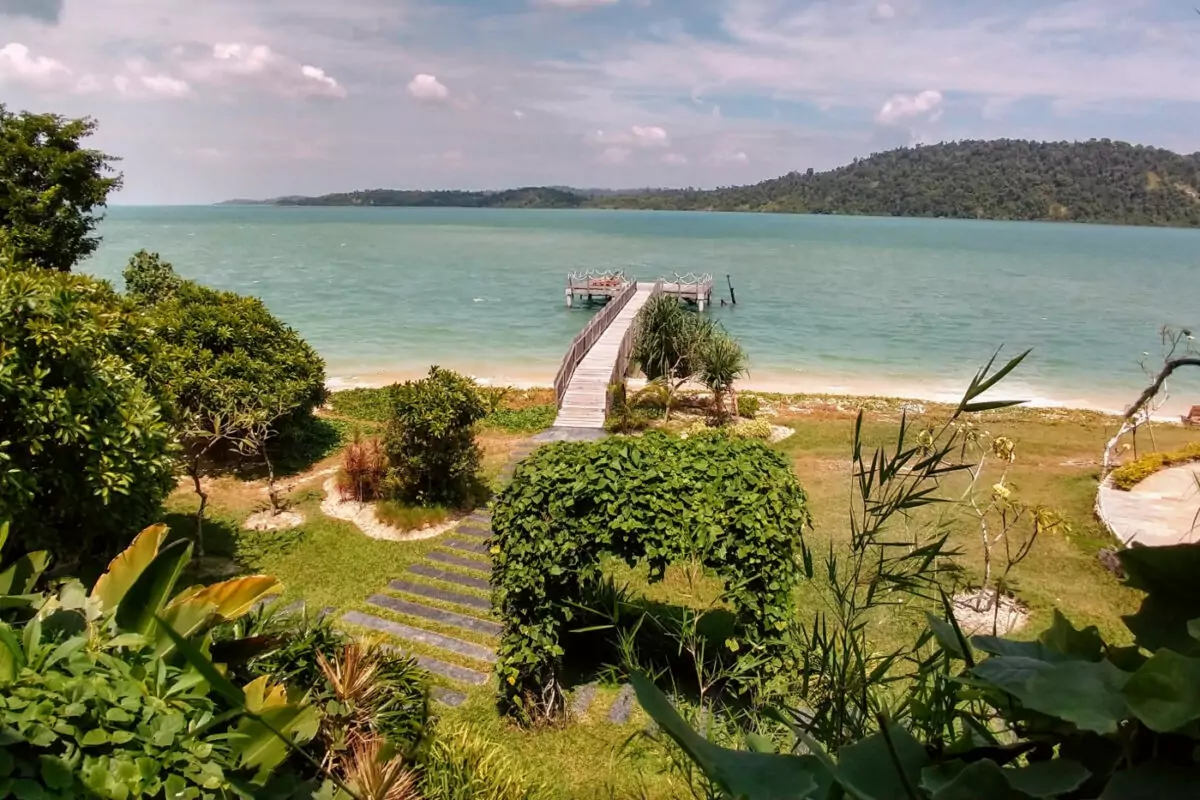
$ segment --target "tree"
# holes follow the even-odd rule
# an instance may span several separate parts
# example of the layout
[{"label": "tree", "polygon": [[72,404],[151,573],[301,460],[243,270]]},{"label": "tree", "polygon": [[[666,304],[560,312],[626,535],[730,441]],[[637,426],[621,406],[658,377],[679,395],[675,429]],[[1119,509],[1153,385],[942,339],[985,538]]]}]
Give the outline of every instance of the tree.
[{"label": "tree", "polygon": [[737,399],[733,389],[734,382],[746,372],[747,359],[741,345],[720,328],[715,325],[699,348],[698,371],[701,381],[713,392],[715,414],[720,419],[727,417],[723,398],[727,395],[731,396],[733,413],[737,413]]},{"label": "tree", "polygon": [[486,415],[487,407],[481,394],[472,380],[434,365],[427,378],[395,386],[393,397],[394,407],[385,435],[385,447],[390,467],[389,482],[400,500],[425,504],[442,504],[458,507],[467,506],[473,500],[479,480],[481,455],[474,438],[474,425]]},{"label": "tree", "polygon": [[669,420],[672,400],[678,389],[694,377],[701,368],[701,353],[715,330],[715,323],[705,317],[687,312],[675,297],[668,295],[659,295],[650,299],[639,312],[636,322],[637,334],[631,356],[649,380],[665,387],[667,394],[665,415]]},{"label": "tree", "polygon": [[171,265],[153,254],[142,252],[134,256],[125,273],[126,284],[147,309],[156,334],[163,342],[172,365],[165,389],[173,401],[184,454],[184,465],[200,500],[197,515],[197,543],[203,552],[203,521],[208,499],[201,477],[227,458],[262,456],[269,471],[269,492],[274,504],[274,471],[267,450],[268,441],[304,423],[325,397],[323,360],[294,330],[273,316],[259,299],[211,289],[178,277]]},{"label": "tree", "polygon": [[160,391],[168,365],[142,314],[107,284],[87,277],[14,267],[7,258],[0,258],[0,519],[12,521],[12,546],[18,551],[47,548],[65,568],[88,558],[104,559],[125,543],[129,530],[142,528],[158,516],[162,501],[173,486],[172,432],[163,412],[170,399]]},{"label": "tree", "polygon": [[95,211],[105,206],[108,195],[121,186],[121,176],[112,166],[116,159],[100,151],[83,147],[80,142],[95,133],[96,123],[89,118],[70,120],[54,114],[11,113],[0,103],[0,247],[10,247],[20,261],[48,269],[67,271],[97,248],[100,238],[90,235],[101,217]]}]

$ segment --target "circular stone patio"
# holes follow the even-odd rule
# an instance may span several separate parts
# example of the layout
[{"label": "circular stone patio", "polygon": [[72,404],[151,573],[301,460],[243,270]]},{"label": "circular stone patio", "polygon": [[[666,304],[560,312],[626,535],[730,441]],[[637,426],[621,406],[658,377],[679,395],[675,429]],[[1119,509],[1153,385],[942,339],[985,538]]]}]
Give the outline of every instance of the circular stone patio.
[{"label": "circular stone patio", "polygon": [[1158,546],[1200,542],[1200,490],[1197,483],[1200,478],[1200,464],[1191,464],[1172,468],[1153,474],[1128,491],[1119,490],[1106,483],[1099,489],[1098,508],[1101,516],[1118,538],[1127,545],[1135,543],[1151,546]]}]

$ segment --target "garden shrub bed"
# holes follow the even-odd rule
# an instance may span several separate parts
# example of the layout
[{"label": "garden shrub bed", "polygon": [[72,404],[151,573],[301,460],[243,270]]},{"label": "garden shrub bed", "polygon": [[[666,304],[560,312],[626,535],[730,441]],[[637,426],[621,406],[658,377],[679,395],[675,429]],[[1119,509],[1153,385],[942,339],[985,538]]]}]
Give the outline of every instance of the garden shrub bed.
[{"label": "garden shrub bed", "polygon": [[1148,454],[1120,467],[1112,472],[1111,479],[1114,487],[1126,492],[1153,474],[1168,468],[1200,460],[1200,443],[1194,443],[1178,451],[1166,452],[1159,452]]}]

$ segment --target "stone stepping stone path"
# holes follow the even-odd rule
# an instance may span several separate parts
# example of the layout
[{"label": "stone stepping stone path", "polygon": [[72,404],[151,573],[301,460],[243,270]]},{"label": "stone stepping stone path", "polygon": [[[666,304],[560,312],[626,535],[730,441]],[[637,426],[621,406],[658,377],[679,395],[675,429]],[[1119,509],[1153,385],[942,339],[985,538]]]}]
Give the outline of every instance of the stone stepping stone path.
[{"label": "stone stepping stone path", "polygon": [[473,558],[440,551],[434,551],[428,554],[427,559],[466,570],[482,572],[489,575],[491,571],[491,565]]},{"label": "stone stepping stone path", "polygon": [[389,583],[387,587],[390,591],[418,596],[450,604],[466,606],[488,613],[492,610],[491,601],[487,598],[439,588],[433,585],[406,580],[398,579]]},{"label": "stone stepping stone path", "polygon": [[415,575],[461,586],[490,592],[491,586],[487,579],[468,576],[461,573],[446,570],[436,566],[421,563],[410,566],[408,570],[409,574]]},{"label": "stone stepping stone path", "polygon": [[449,627],[458,628],[487,636],[499,636],[503,627],[497,623],[402,599],[385,595],[374,595],[367,600],[369,604],[404,615],[416,617],[438,623]]}]

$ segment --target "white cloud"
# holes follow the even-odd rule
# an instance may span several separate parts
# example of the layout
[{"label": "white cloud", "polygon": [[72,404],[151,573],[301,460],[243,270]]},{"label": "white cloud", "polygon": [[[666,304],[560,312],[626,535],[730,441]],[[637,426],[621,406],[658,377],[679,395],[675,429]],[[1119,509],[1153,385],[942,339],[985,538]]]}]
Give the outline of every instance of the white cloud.
[{"label": "white cloud", "polygon": [[926,117],[932,121],[940,117],[943,98],[941,92],[934,90],[925,90],[916,95],[896,94],[886,101],[876,115],[876,121],[880,123],[890,125],[909,119],[920,117]]},{"label": "white cloud", "polygon": [[526,115],[524,111],[518,109],[513,111],[513,116],[518,119],[524,119]]},{"label": "white cloud", "polygon": [[744,164],[749,162],[749,157],[745,151],[716,151],[709,154],[706,160],[708,163],[716,165],[723,165]]},{"label": "white cloud", "polygon": [[346,91],[339,83],[322,69],[311,65],[302,65],[301,70],[303,77],[314,83],[318,92],[336,97],[346,97]]},{"label": "white cloud", "polygon": [[566,9],[584,9],[617,4],[621,0],[531,0],[531,4],[535,6]]},{"label": "white cloud", "polygon": [[280,59],[268,45],[251,45],[240,43],[218,43],[213,45],[212,54],[213,58],[222,63],[222,68],[234,74],[250,75],[262,73]]},{"label": "white cloud", "polygon": [[[174,99],[185,97],[191,94],[191,87],[187,82],[162,74],[120,74],[113,77],[113,85],[121,95],[137,99],[159,98]],[[135,73],[140,68],[133,66]]]},{"label": "white cloud", "polygon": [[35,86],[46,87],[61,83],[70,74],[70,70],[60,61],[44,56],[34,56],[28,47],[24,44],[13,42],[0,49],[0,82],[6,79]]},{"label": "white cloud", "polygon": [[669,138],[664,128],[657,126],[633,126],[631,129],[635,142],[642,146],[649,147],[665,147],[669,145]]},{"label": "white cloud", "polygon": [[613,165],[622,164],[628,161],[632,152],[629,148],[623,147],[608,147],[600,154],[600,160],[604,163]]},{"label": "white cloud", "polygon": [[874,18],[878,20],[889,20],[895,18],[896,14],[895,8],[890,4],[886,2],[882,2],[875,6],[872,13]]},{"label": "white cloud", "polygon": [[436,76],[429,74],[422,73],[414,76],[407,86],[408,93],[416,99],[423,102],[438,103],[445,101],[451,96],[448,88],[438,80]]},{"label": "white cloud", "polygon": [[667,153],[662,158],[663,163],[674,166],[684,166],[688,164],[688,159],[685,155],[677,153]]}]

